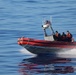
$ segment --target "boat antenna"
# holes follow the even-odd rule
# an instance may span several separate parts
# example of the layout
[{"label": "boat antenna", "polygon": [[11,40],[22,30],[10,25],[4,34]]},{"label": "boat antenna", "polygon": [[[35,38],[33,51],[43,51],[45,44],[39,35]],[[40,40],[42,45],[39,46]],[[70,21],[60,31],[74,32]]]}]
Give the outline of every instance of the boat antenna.
[{"label": "boat antenna", "polygon": [[53,34],[55,34],[55,33],[52,27],[52,17],[50,17],[50,23],[51,21],[50,28],[51,29]]}]

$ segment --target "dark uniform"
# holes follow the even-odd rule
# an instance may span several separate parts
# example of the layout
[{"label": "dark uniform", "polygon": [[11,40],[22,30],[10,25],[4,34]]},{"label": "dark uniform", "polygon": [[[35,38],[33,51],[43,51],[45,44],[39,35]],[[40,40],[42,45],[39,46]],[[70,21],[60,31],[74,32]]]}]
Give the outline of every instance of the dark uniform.
[{"label": "dark uniform", "polygon": [[66,35],[63,31],[61,38],[62,36],[61,40],[62,38],[62,41],[66,41]]},{"label": "dark uniform", "polygon": [[68,31],[67,30],[66,38],[68,42],[71,42],[72,40],[72,34]]}]

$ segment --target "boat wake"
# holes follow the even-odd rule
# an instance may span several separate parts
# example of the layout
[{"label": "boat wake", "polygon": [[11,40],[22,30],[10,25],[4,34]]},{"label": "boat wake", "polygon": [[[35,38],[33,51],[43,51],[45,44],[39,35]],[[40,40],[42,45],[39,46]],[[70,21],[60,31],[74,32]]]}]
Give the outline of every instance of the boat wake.
[{"label": "boat wake", "polygon": [[58,55],[60,57],[64,57],[68,58],[66,57],[71,58],[76,58],[76,49],[75,48],[64,52],[59,52]]},{"label": "boat wake", "polygon": [[23,49],[20,50],[21,53],[29,56],[36,56],[36,54],[30,53],[30,52],[23,48]]},{"label": "boat wake", "polygon": [[[76,58],[76,49],[72,49],[64,52],[61,52],[57,53],[57,57],[61,57],[70,58]],[[20,51],[21,53],[26,55],[29,56],[34,57],[38,55],[31,53],[25,49],[21,49]]]}]

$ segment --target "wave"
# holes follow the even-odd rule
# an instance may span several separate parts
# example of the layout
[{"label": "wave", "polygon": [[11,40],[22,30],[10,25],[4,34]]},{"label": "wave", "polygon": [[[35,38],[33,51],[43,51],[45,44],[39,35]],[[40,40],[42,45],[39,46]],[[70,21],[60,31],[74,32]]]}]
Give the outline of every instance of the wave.
[{"label": "wave", "polygon": [[75,49],[68,50],[64,52],[59,52],[58,55],[59,57],[72,58],[76,58],[76,49],[74,48]]},{"label": "wave", "polygon": [[24,49],[20,49],[20,52],[23,54],[27,55],[36,56],[36,54],[30,53],[30,52],[23,48]]}]

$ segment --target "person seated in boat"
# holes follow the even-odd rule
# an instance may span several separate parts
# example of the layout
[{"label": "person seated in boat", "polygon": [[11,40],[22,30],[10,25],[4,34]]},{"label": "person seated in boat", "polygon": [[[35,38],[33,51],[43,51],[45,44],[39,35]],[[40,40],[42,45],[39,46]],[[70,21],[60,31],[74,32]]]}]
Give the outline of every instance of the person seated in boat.
[{"label": "person seated in boat", "polygon": [[61,41],[61,35],[60,32],[59,34],[57,30],[54,36],[53,34],[53,36],[56,42],[57,41]]},{"label": "person seated in boat", "polygon": [[62,41],[66,41],[66,35],[63,31],[61,38]]},{"label": "person seated in boat", "polygon": [[61,41],[61,34],[59,32],[58,36],[58,40],[56,41]]},{"label": "person seated in boat", "polygon": [[72,34],[68,31],[67,30],[66,38],[68,42],[71,42],[72,40]]}]

